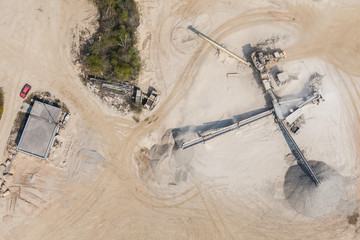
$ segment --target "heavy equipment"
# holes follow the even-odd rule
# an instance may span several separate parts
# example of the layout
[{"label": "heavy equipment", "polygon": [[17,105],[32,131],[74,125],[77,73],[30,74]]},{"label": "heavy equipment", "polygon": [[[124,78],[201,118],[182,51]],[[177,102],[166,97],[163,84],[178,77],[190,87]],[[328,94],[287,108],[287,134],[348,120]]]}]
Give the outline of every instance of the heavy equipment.
[{"label": "heavy equipment", "polygon": [[[288,127],[293,127],[293,124],[302,113],[303,107],[310,103],[322,98],[315,84],[311,85],[312,93],[306,100],[300,99],[300,101],[303,101],[296,109],[285,118],[281,107],[280,105],[284,102],[279,101],[274,92],[269,76],[269,64],[279,61],[282,58],[286,58],[286,53],[283,51],[274,51],[271,55],[259,50],[251,52],[251,62],[246,61],[245,59],[230,51],[215,41],[211,39],[191,26],[187,27],[199,37],[213,46],[219,51],[223,51],[231,57],[236,59],[241,63],[249,67],[255,68],[259,73],[262,85],[266,94],[268,94],[271,100],[271,108],[248,118],[236,122],[229,126],[209,131],[203,134],[199,134],[199,137],[188,141],[184,141],[179,144],[182,149],[186,149],[194,146],[200,143],[203,143],[213,138],[244,126],[248,124],[268,116],[273,115],[281,130],[291,150],[291,151],[298,161],[307,171],[307,173],[317,186],[321,183],[311,168],[304,155],[296,143],[285,124],[287,123]],[[290,99],[289,102],[294,101],[299,99]],[[315,77],[316,81],[320,79]]]}]

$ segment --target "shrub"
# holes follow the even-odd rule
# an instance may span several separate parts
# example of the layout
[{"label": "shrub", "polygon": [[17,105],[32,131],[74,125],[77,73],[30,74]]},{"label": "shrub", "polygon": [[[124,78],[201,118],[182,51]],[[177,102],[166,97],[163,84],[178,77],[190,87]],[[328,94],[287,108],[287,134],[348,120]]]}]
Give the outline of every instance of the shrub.
[{"label": "shrub", "polygon": [[132,101],[131,103],[130,101],[130,109],[134,112],[138,114],[141,113],[143,108],[141,104],[138,104]]},{"label": "shrub", "polygon": [[125,63],[122,64],[122,65],[114,67],[114,71],[118,78],[121,79],[126,80],[130,78],[132,73],[132,68],[129,64]]},{"label": "shrub", "polygon": [[104,69],[104,63],[100,58],[99,56],[95,55],[91,55],[87,60],[86,62],[91,71],[95,72],[99,72],[101,73]]}]

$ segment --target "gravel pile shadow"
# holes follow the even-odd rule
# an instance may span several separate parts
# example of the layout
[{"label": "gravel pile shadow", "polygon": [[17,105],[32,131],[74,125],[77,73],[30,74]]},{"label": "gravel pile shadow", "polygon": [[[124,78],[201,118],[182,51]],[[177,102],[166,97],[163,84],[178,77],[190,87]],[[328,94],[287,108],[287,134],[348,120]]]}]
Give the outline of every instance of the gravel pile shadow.
[{"label": "gravel pile shadow", "polygon": [[317,176],[321,183],[318,187],[303,171],[300,166],[294,165],[289,168],[285,176],[284,191],[286,199],[295,211],[305,216],[312,217],[318,217],[327,215],[333,213],[342,208],[341,204],[343,199],[347,194],[347,186],[349,186],[349,180],[338,173],[325,163],[317,161],[309,161],[309,164]]}]

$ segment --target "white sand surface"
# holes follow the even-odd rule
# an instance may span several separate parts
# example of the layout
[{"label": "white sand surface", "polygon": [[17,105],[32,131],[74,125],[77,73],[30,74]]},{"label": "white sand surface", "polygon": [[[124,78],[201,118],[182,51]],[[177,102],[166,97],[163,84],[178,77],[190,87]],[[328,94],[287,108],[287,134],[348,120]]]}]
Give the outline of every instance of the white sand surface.
[{"label": "white sand surface", "polygon": [[[73,64],[82,29],[90,33],[95,32],[97,13],[95,7],[85,0],[52,2],[24,0],[26,1],[0,1],[0,52],[3,59],[0,63],[0,86],[5,90],[5,111],[0,122],[0,151],[4,150],[13,122],[23,102],[17,94],[25,83],[31,84],[34,91],[49,91],[68,105],[72,115],[68,128],[62,136],[71,147],[64,155],[66,165],[60,168],[19,155],[14,171],[24,178],[14,178],[24,197],[0,199],[2,214],[1,239],[357,239],[359,223],[349,224],[348,217],[357,211],[360,137],[359,130],[359,42],[359,6],[357,1],[336,2],[332,1],[289,1],[279,4],[274,1],[236,1],[184,0],[178,1],[138,0],[141,17],[138,40],[144,65],[139,81],[141,87],[153,86],[161,93],[160,102],[152,112],[138,123],[118,115],[108,109],[81,84],[79,77],[79,68]],[[325,101],[317,106],[311,106],[304,116],[305,123],[294,138],[308,159],[325,163],[329,172],[321,176],[330,176],[319,189],[305,188],[312,183],[302,181],[301,171],[290,171],[296,164],[276,123],[269,117],[185,151],[172,149],[173,141],[167,130],[231,118],[236,115],[264,107],[265,102],[261,87],[255,82],[252,71],[221,54],[217,57],[215,49],[199,39],[186,28],[192,26],[242,56],[244,45],[279,37],[278,46],[287,51],[288,58],[278,65],[299,77],[282,88],[276,89],[278,95],[302,95],[301,88],[309,76],[308,70],[325,74],[321,88]],[[228,72],[240,73],[238,78],[225,78]],[[38,174],[31,182],[28,177],[34,172]],[[54,161],[62,160],[59,152]]]}]

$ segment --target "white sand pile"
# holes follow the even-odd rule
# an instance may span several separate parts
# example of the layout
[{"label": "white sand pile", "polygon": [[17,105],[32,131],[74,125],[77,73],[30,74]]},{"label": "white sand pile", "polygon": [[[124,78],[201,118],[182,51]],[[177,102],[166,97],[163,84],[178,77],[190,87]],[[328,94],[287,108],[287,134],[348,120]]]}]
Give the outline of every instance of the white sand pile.
[{"label": "white sand pile", "polygon": [[[350,190],[350,180],[342,176],[325,163],[316,161],[310,161],[309,163],[321,183],[318,187],[298,165],[291,166],[288,170],[285,176],[284,189],[285,197],[292,207],[299,213],[309,217],[318,217],[335,213],[339,213],[340,208],[343,214],[346,208],[344,201]],[[348,204],[349,207],[353,204]]]},{"label": "white sand pile", "polygon": [[163,191],[167,192],[169,186],[178,186],[188,182],[191,170],[189,163],[192,158],[192,151],[177,151],[177,147],[173,138],[171,130],[167,130],[161,138],[161,139],[158,143],[151,146],[150,150],[146,151],[141,151],[136,157],[138,164],[141,162],[142,166],[139,165],[139,173],[141,178],[149,187],[162,188]]}]

